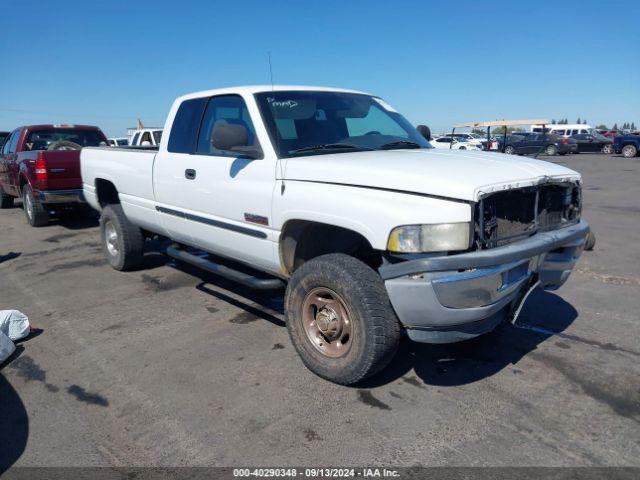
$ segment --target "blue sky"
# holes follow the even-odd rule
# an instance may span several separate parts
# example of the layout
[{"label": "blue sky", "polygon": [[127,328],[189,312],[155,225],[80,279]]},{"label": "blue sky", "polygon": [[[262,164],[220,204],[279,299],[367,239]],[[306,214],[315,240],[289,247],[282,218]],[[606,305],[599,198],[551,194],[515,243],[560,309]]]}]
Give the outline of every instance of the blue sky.
[{"label": "blue sky", "polygon": [[271,50],[275,83],[337,86],[367,91],[383,97],[415,124],[424,123],[439,131],[463,121],[537,117],[587,119],[591,125],[640,121],[640,1],[454,1],[265,1],[64,1],[5,0],[0,23],[0,54],[4,62],[0,79],[0,131],[31,123],[86,123],[100,125],[108,135],[120,136],[140,117],[146,125],[162,125],[173,98],[186,92],[235,85],[269,83],[267,52]]}]

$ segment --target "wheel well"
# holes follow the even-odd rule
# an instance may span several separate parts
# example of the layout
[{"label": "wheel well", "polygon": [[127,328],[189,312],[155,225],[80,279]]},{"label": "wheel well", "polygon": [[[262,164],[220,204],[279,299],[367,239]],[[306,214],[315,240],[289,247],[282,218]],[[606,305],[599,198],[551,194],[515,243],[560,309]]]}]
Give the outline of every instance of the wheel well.
[{"label": "wheel well", "polygon": [[342,253],[350,255],[361,260],[376,270],[382,262],[382,253],[374,249],[365,237],[354,231],[344,228],[316,222],[301,220],[290,220],[284,226],[280,238],[280,254],[281,264],[285,274],[290,275],[307,261],[318,256],[331,253]]},{"label": "wheel well", "polygon": [[28,184],[28,180],[26,178],[23,174],[20,174],[19,177],[19,188],[18,195],[21,196],[22,196],[24,188],[24,185]]},{"label": "wheel well", "polygon": [[107,180],[101,179],[96,179],[95,183],[96,187],[96,196],[99,203],[101,207],[111,204],[119,204],[120,202],[117,189],[113,183]]}]

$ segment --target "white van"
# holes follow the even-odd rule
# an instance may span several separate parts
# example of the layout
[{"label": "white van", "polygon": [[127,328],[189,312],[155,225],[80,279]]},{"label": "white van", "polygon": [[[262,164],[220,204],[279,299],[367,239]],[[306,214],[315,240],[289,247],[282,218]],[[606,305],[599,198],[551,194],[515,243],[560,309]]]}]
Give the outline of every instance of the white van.
[{"label": "white van", "polygon": [[[595,130],[592,126],[585,124],[551,124],[545,126],[546,130],[551,133],[561,136],[568,137],[572,135],[581,134],[590,134]],[[531,125],[530,130],[532,132],[538,133],[542,133],[543,125]]]}]

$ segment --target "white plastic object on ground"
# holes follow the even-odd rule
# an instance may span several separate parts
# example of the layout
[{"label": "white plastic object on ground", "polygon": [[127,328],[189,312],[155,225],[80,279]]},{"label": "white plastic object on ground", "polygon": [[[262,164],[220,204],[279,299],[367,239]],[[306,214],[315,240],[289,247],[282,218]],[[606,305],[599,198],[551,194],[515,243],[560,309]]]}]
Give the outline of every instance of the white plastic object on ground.
[{"label": "white plastic object on ground", "polygon": [[30,328],[28,317],[20,311],[14,310],[0,310],[0,331],[10,339],[14,341],[25,337],[29,334]]},{"label": "white plastic object on ground", "polygon": [[12,355],[15,350],[15,346],[13,342],[9,338],[7,335],[0,331],[0,365],[8,358]]}]

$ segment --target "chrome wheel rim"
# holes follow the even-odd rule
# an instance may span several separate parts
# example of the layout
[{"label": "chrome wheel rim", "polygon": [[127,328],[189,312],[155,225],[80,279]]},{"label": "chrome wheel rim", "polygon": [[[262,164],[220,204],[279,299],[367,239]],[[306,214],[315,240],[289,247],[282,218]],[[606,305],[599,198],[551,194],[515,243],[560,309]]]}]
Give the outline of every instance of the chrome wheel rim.
[{"label": "chrome wheel rim", "polygon": [[305,332],[309,341],[317,351],[330,358],[336,358],[344,356],[350,349],[353,342],[353,323],[348,309],[343,299],[334,291],[325,287],[319,287],[310,291],[304,299],[302,319]]},{"label": "chrome wheel rim", "polygon": [[633,155],[634,157],[633,147],[628,146],[623,148],[623,156],[629,158],[631,158]]},{"label": "chrome wheel rim", "polygon": [[105,242],[107,250],[110,256],[115,257],[119,254],[118,244],[118,236],[117,231],[115,227],[112,222],[108,221],[105,225]]},{"label": "chrome wheel rim", "polygon": [[30,196],[27,192],[25,192],[24,197],[24,205],[27,216],[30,220],[33,218],[33,205]]},{"label": "chrome wheel rim", "polygon": [[556,152],[556,149],[552,146],[548,146],[546,150],[547,155],[554,156]]},{"label": "chrome wheel rim", "polygon": [[610,145],[606,145],[603,149],[603,153],[607,154],[611,154],[613,150],[612,146]]}]

